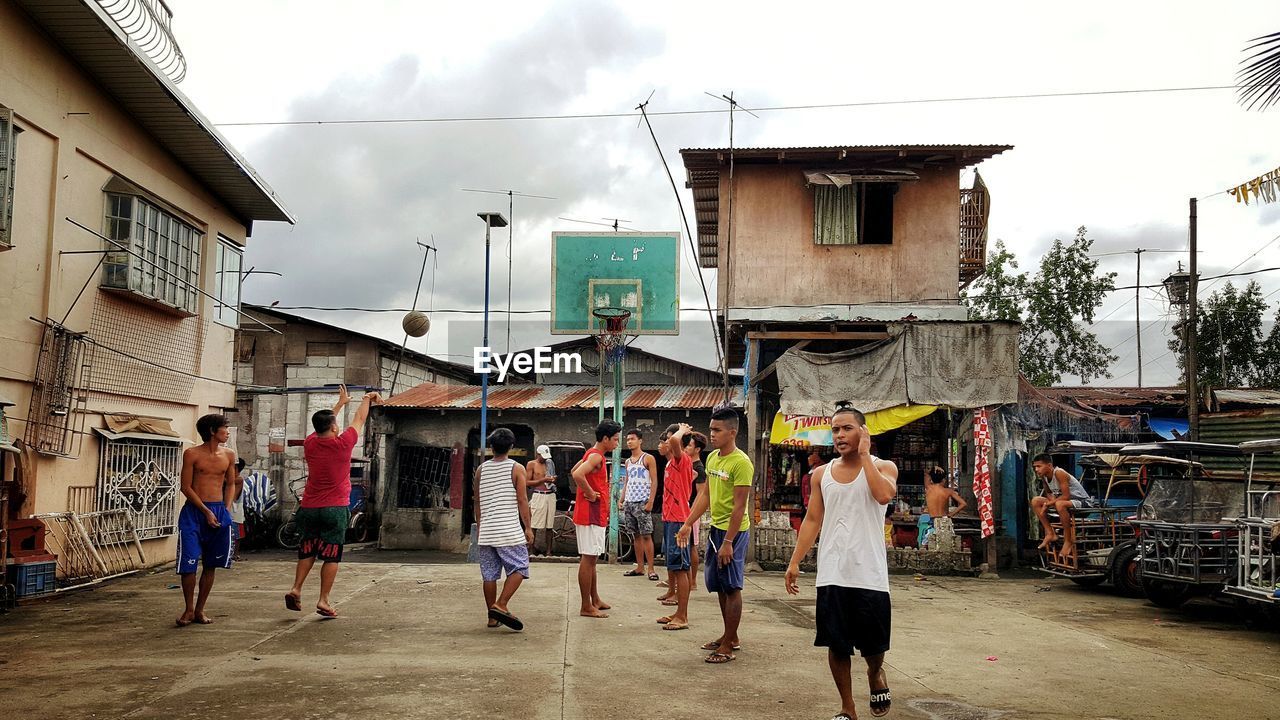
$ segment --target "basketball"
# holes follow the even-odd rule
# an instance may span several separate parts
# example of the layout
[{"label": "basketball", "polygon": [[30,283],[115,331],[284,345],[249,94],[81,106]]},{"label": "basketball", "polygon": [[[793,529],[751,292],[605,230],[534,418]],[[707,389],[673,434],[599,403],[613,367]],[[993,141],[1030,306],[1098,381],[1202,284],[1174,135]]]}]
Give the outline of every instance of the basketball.
[{"label": "basketball", "polygon": [[411,311],[405,315],[402,321],[402,327],[407,334],[413,337],[421,337],[426,335],[430,328],[430,322],[428,317],[423,313],[419,311]]}]

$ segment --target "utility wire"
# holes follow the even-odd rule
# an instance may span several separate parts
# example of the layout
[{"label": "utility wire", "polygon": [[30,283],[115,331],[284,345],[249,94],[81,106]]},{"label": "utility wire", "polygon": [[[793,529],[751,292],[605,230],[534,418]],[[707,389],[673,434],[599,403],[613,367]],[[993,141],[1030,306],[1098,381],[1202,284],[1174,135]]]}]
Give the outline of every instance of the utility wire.
[{"label": "utility wire", "polygon": [[712,329],[713,341],[716,347],[718,367],[721,371],[724,385],[728,385],[728,372],[725,354],[719,335],[719,329],[715,319],[715,314],[710,302],[708,289],[702,273],[696,236],[691,231],[680,193],[652,126],[648,118],[647,109],[648,99],[637,107],[653,141],[663,167],[667,175],[675,195],[683,224],[693,255],[695,273],[700,283]]},{"label": "utility wire", "polygon": [[[983,298],[998,299],[1016,299],[1026,297],[1031,293],[1014,293],[1003,295],[972,295],[967,298],[943,297],[893,301],[870,301],[863,303],[851,303],[785,304],[745,306],[728,306],[728,310],[815,309],[828,307],[855,306],[893,306],[900,305],[911,306],[919,303]],[[350,306],[278,305],[272,308],[279,310],[301,310],[343,312],[400,313],[410,311],[405,308],[371,308]],[[1202,278],[1201,281],[1230,277],[1248,276],[1280,270],[1278,266],[1242,272],[1230,273]],[[1162,282],[1138,285],[1116,286],[1112,291],[1164,288]],[[437,314],[482,314],[484,309],[442,309],[433,311]],[[522,310],[510,310],[510,314],[549,314],[551,309],[526,309]],[[709,306],[700,308],[681,308],[680,312],[706,312],[716,310]],[[489,312],[505,312],[499,310]]]},{"label": "utility wire", "polygon": [[[977,102],[1103,96],[1113,96],[1234,90],[1234,85],[1198,86],[1016,94],[860,101],[855,102],[785,105],[751,108],[755,113],[924,104]],[[636,118],[641,117],[639,112],[607,112],[598,113],[506,115],[400,118],[383,118],[312,120],[246,121],[215,123],[216,127],[227,127],[327,125],[361,125],[486,122]],[[722,114],[730,112],[731,108],[677,110],[648,113],[653,116],[680,116]]]}]

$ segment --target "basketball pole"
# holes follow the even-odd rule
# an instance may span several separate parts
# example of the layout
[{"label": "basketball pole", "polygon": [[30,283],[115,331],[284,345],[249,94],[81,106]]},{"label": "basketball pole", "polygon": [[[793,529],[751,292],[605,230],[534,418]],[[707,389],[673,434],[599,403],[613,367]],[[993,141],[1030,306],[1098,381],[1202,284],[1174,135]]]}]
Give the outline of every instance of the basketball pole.
[{"label": "basketball pole", "polygon": [[[616,563],[620,549],[618,533],[618,522],[617,501],[622,491],[621,484],[621,442],[613,449],[613,469],[611,485],[611,505],[609,533],[609,564]],[[622,426],[623,420],[623,401],[622,396],[623,386],[624,360],[620,358],[614,365],[613,369],[614,381],[614,420]]]}]

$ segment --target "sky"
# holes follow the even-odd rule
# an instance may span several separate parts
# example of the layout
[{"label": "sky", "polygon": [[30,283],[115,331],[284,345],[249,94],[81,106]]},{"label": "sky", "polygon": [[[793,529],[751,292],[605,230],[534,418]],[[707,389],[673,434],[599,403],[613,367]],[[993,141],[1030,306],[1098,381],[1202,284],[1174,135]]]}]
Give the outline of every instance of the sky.
[{"label": "sky", "polygon": [[[583,2],[459,3],[232,0],[167,0],[189,71],[180,88],[259,171],[298,218],[297,224],[257,223],[248,245],[244,265],[283,273],[248,277],[243,298],[285,306],[407,308],[412,302],[423,255],[415,240],[438,247],[426,271],[419,307],[431,308],[432,332],[409,346],[467,364],[480,317],[434,311],[483,308],[484,226],[475,213],[508,210],[506,196],[463,192],[462,188],[509,190],[555,199],[515,198],[513,238],[493,232],[493,346],[504,350],[508,278],[514,310],[548,309],[552,231],[605,229],[557,218],[622,223],[644,231],[684,230],[674,196],[647,130],[634,118],[341,125],[234,125],[280,121],[628,113],[648,97],[651,112],[723,108],[713,95],[732,91],[744,108],[1231,85],[1249,39],[1280,29],[1280,8],[1218,13],[1192,2],[982,3],[629,3]],[[1186,251],[1189,197],[1198,197],[1201,277],[1280,266],[1280,204],[1241,206],[1222,191],[1280,166],[1280,111],[1248,112],[1229,89],[777,111],[735,116],[735,143],[738,147],[861,144],[1012,144],[1014,149],[977,166],[992,193],[990,237],[1011,247],[1024,269],[1033,268],[1055,237],[1068,241],[1082,225],[1118,285],[1134,285],[1136,248]],[[1166,346],[1174,316],[1161,290],[1114,292],[1099,309],[1094,329],[1119,358],[1103,385],[1137,383],[1136,318],[1141,313],[1144,386],[1176,383],[1177,367]],[[727,146],[728,117],[715,113],[653,117],[653,126],[689,210],[679,148]],[[687,310],[679,338],[642,338],[637,345],[710,367],[716,362],[709,325]],[[400,313],[298,311],[302,314],[399,342]],[[513,315],[512,348],[544,342],[545,315]],[[692,254],[686,247],[681,273],[683,307],[705,308]],[[1143,254],[1142,284],[1158,284],[1186,254]],[[1280,303],[1280,271],[1253,275],[1268,296],[1270,321]],[[715,271],[701,271],[714,299]],[[1226,281],[1203,282],[1202,298]]]}]

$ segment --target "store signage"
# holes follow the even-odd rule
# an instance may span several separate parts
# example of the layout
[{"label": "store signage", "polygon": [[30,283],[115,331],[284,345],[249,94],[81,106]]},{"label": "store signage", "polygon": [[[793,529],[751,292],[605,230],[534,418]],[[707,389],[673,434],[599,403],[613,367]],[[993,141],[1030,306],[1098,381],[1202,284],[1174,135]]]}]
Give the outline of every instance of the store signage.
[{"label": "store signage", "polygon": [[821,417],[776,413],[770,435],[770,444],[796,447],[829,446],[833,444],[830,417]]}]

